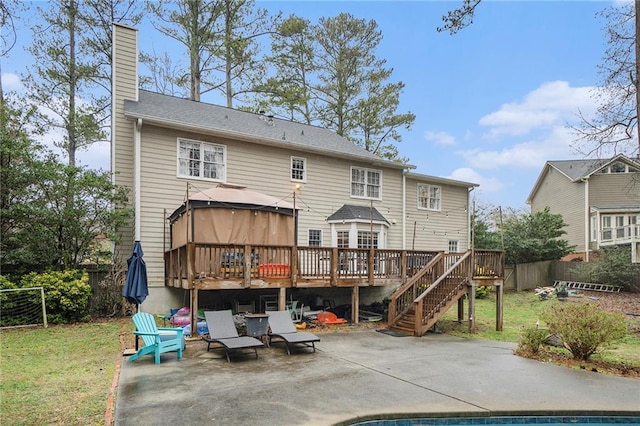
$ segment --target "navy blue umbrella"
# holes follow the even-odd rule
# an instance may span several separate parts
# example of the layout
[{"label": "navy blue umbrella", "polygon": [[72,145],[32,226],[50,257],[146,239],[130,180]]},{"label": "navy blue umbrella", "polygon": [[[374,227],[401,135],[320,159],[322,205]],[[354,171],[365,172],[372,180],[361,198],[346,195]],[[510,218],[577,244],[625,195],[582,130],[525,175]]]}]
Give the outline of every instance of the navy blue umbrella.
[{"label": "navy blue umbrella", "polygon": [[129,302],[139,305],[142,304],[148,295],[148,282],[146,265],[143,259],[143,251],[139,241],[135,241],[132,254],[128,259],[127,262],[128,267],[127,272],[126,282],[121,295],[126,298]]}]

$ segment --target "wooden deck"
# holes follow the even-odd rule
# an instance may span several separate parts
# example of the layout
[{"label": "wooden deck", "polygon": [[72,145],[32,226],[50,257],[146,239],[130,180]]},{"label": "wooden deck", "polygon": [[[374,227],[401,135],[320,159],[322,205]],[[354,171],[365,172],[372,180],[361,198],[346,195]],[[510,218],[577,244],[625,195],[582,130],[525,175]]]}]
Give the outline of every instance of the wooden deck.
[{"label": "wooden deck", "polygon": [[[195,324],[199,290],[226,290],[279,289],[278,308],[283,310],[286,303],[286,290],[292,288],[352,288],[352,320],[358,323],[359,287],[386,286],[400,287],[390,296],[389,325],[404,328],[416,335],[423,335],[440,316],[474,286],[487,285],[497,286],[500,290],[499,319],[496,326],[501,328],[501,301],[504,272],[504,253],[500,251],[477,250],[464,253],[447,253],[428,251],[278,246],[226,245],[202,243],[190,243],[165,252],[165,285],[191,291],[192,328]],[[470,314],[473,309],[473,299],[470,297]]]}]

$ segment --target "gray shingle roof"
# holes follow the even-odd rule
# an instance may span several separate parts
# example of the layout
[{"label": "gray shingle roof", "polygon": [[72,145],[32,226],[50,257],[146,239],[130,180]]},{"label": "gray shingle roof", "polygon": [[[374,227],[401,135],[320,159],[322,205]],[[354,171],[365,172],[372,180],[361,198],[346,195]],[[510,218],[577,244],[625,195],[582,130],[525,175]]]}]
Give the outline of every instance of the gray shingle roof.
[{"label": "gray shingle roof", "polygon": [[373,221],[390,223],[375,207],[372,210],[370,206],[347,205],[345,204],[339,209],[327,218],[327,221],[332,221],[351,220],[360,219],[370,221],[373,215]]},{"label": "gray shingle roof", "polygon": [[280,146],[291,149],[319,152],[326,155],[351,158],[366,162],[397,168],[414,168],[414,166],[385,160],[354,144],[330,130],[315,126],[308,125],[224,107],[170,96],[147,91],[139,90],[139,101],[125,100],[124,109],[126,117],[137,118],[170,128],[183,128],[202,132],[239,138],[253,142]]},{"label": "gray shingle roof", "polygon": [[576,181],[581,178],[586,177],[598,171],[604,167],[616,161],[621,161],[638,167],[637,160],[628,157],[622,154],[619,154],[611,158],[603,159],[564,160],[556,161],[549,161],[546,163],[557,169],[569,177],[572,181]]},{"label": "gray shingle roof", "polygon": [[548,164],[557,169],[574,181],[586,176],[599,169],[612,159],[582,159],[580,160],[570,160],[548,161]]}]

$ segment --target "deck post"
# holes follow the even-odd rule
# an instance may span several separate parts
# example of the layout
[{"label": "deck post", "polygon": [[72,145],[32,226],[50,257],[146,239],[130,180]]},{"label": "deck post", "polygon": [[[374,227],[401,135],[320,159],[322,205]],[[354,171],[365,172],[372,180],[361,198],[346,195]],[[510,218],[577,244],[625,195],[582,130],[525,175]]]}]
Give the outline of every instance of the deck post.
[{"label": "deck post", "polygon": [[472,282],[468,287],[469,305],[468,311],[469,319],[469,326],[468,331],[471,333],[475,333],[475,287]]},{"label": "deck post", "polygon": [[191,332],[190,337],[197,337],[197,330],[198,308],[198,289],[195,285],[191,291]]},{"label": "deck post", "polygon": [[243,284],[245,288],[249,288],[251,284],[252,266],[253,260],[251,254],[251,245],[245,245],[244,248],[244,256],[243,254],[244,263]]},{"label": "deck post", "polygon": [[496,286],[496,331],[503,331],[503,286],[504,285],[500,284]]},{"label": "deck post", "polygon": [[339,260],[338,248],[333,248],[331,249],[330,278],[330,283],[333,287],[337,286],[338,274],[338,258]]},{"label": "deck post", "polygon": [[464,300],[462,297],[458,299],[457,304],[458,312],[457,310],[457,315],[458,323],[462,323],[464,316]]},{"label": "deck post", "polygon": [[357,285],[353,287],[352,294],[352,321],[355,325],[359,323],[359,285],[358,287]]},{"label": "deck post", "polygon": [[285,287],[281,287],[279,288],[278,301],[278,310],[285,310],[286,308],[286,289]]}]

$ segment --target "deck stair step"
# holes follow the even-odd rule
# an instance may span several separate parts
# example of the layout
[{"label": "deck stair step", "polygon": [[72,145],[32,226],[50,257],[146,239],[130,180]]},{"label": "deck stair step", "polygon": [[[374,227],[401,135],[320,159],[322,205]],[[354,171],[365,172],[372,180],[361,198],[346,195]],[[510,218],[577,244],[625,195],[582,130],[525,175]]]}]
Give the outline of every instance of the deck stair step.
[{"label": "deck stair step", "polygon": [[608,292],[620,292],[622,287],[620,286],[592,283],[579,282],[569,281],[565,281],[555,280],[553,286],[553,287],[557,287],[561,283],[565,283],[568,289],[577,289],[593,291]]}]

